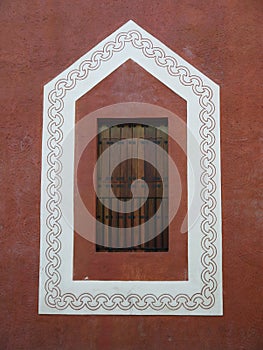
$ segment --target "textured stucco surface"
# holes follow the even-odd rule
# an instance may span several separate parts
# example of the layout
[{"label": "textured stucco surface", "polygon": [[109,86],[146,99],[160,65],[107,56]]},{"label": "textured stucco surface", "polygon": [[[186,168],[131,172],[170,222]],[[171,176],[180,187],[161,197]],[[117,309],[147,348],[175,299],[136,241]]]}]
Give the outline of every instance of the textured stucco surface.
[{"label": "textured stucco surface", "polygon": [[[197,349],[262,349],[263,343],[260,333],[260,310],[262,311],[262,256],[262,171],[262,147],[259,142],[262,131],[262,119],[260,111],[260,57],[262,62],[262,46],[260,42],[260,24],[262,20],[262,2],[254,0],[204,1],[147,1],[85,1],[51,1],[3,0],[0,4],[1,36],[1,107],[0,142],[1,155],[0,164],[1,172],[0,239],[1,243],[0,284],[1,326],[0,349]],[[134,20],[221,86],[221,120],[223,227],[224,317],[165,317],[149,316],[145,317],[109,316],[41,316],[37,314],[39,252],[39,211],[43,85],[67,67],[101,40],[129,19]]]}]

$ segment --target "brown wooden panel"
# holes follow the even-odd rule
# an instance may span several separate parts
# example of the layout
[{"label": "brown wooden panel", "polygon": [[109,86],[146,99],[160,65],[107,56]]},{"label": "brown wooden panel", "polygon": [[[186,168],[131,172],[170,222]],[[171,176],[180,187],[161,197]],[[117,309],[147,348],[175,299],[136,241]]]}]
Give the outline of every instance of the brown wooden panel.
[{"label": "brown wooden panel", "polygon": [[[98,246],[96,251],[119,251],[119,248],[113,248],[120,243],[131,246],[122,251],[135,250],[140,250],[155,251],[168,250],[167,241],[162,237],[162,233],[147,243],[141,243],[140,237],[143,241],[147,238],[143,227],[139,235],[135,235],[135,229],[132,227],[140,225],[140,220],[143,219],[141,222],[146,222],[148,218],[154,216],[160,205],[163,192],[163,184],[159,173],[152,164],[138,158],[138,153],[142,157],[147,156],[147,152],[153,153],[156,164],[167,167],[167,163],[162,155],[156,151],[158,147],[166,147],[165,143],[168,139],[167,134],[158,129],[154,126],[147,126],[137,123],[128,123],[111,126],[111,119],[103,121],[99,129],[101,132],[98,138],[98,157],[106,149],[115,143],[122,140],[121,154],[129,158],[118,165],[113,172],[111,179],[107,178],[108,168],[115,151],[110,150],[109,157],[109,163],[99,170],[98,177],[104,179],[103,186],[107,186],[108,191],[106,197],[109,195],[109,185],[113,190],[114,194],[121,200],[125,202],[131,198],[131,188],[135,188],[139,186],[143,191],[139,198],[137,195],[134,200],[141,203],[146,195],[146,191],[145,184],[134,182],[137,179],[145,179],[149,188],[149,200],[145,203],[140,210],[119,214],[110,210],[105,207],[97,206],[97,215],[105,225],[110,225],[104,231],[103,243],[109,243],[112,248]],[[112,235],[112,226],[117,228],[119,224],[123,229],[118,237]],[[152,229],[155,230],[162,225],[162,215],[158,215],[157,220]],[[163,121],[154,120],[159,126],[167,129]],[[108,129],[103,131],[103,124],[110,126]],[[131,228],[131,234],[128,234],[125,228]],[[151,148],[145,140],[151,141]],[[165,169],[166,177],[168,174],[168,169]],[[125,138],[130,140],[124,143]],[[146,219],[145,214],[146,210],[148,214]],[[165,234],[168,235],[168,227]],[[137,142],[139,138],[142,142]],[[111,199],[106,200],[110,203]],[[162,244],[166,242],[165,246]]]}]

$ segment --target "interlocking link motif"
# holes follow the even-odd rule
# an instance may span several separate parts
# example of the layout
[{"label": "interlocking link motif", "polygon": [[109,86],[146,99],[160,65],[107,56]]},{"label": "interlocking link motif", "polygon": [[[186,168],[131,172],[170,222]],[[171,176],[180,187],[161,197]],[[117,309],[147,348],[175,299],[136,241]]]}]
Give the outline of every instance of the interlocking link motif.
[{"label": "interlocking link motif", "polygon": [[[166,55],[163,49],[154,46],[151,40],[144,38],[136,29],[116,35],[115,41],[111,41],[105,44],[102,50],[93,53],[90,60],[84,60],[77,69],[70,71],[66,78],[58,80],[53,90],[49,93],[48,100],[50,104],[48,111],[49,121],[47,128],[49,135],[47,146],[50,152],[47,157],[48,168],[47,175],[49,182],[46,190],[49,197],[46,207],[49,214],[46,221],[47,226],[49,230],[46,237],[48,247],[45,253],[48,263],[45,269],[47,280],[45,286],[46,293],[45,302],[49,307],[61,310],[69,307],[75,310],[79,310],[85,307],[93,311],[100,309],[111,310],[118,308],[122,310],[128,310],[133,308],[140,310],[152,309],[157,311],[166,308],[173,310],[184,308],[191,311],[198,308],[207,309],[211,308],[215,302],[214,294],[217,288],[217,284],[214,276],[218,270],[214,259],[218,253],[214,244],[217,238],[217,233],[214,227],[216,220],[216,216],[214,212],[217,203],[214,194],[216,190],[216,185],[213,179],[216,173],[214,162],[215,158],[215,136],[213,132],[215,125],[214,113],[215,107],[212,101],[213,95],[211,88],[205,85],[200,77],[191,74],[187,67],[178,65],[177,61],[174,57]],[[202,217],[201,230],[203,235],[201,244],[203,251],[201,262],[204,268],[201,275],[203,286],[202,291],[191,296],[184,294],[173,295],[163,294],[158,297],[152,294],[147,294],[142,297],[136,294],[126,296],[119,294],[108,295],[103,293],[95,295],[84,293],[78,297],[71,293],[62,294],[59,287],[61,279],[60,271],[61,259],[59,255],[61,244],[59,237],[62,231],[60,221],[62,215],[60,207],[61,195],[60,191],[62,180],[61,176],[62,164],[60,159],[63,151],[61,145],[63,134],[61,128],[64,121],[62,112],[64,107],[63,99],[68,91],[74,88],[78,81],[86,79],[91,71],[97,70],[104,62],[109,61],[116,52],[120,52],[129,42],[148,58],[155,61],[156,65],[165,69],[171,76],[178,77],[181,84],[191,87],[192,91],[199,97],[199,102],[202,109],[199,116],[202,125],[199,132],[202,140],[200,147],[202,155],[201,166],[203,171],[200,180],[203,187],[200,195],[203,203],[201,210]]]}]

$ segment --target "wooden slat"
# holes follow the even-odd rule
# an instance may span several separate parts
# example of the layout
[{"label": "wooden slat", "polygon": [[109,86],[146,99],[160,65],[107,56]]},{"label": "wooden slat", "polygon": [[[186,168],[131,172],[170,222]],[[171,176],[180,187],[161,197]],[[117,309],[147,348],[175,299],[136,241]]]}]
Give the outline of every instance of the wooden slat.
[{"label": "wooden slat", "polygon": [[[162,181],[160,173],[156,172],[156,181],[156,196],[157,198],[161,198],[162,196]],[[159,147],[163,148],[164,144],[164,140],[165,134],[158,128],[156,128],[156,142],[157,140],[156,149],[159,145]],[[160,152],[156,152],[156,161],[159,167],[161,167],[164,171],[165,173],[165,165],[163,159],[164,159]]]},{"label": "wooden slat", "polygon": [[[103,222],[104,219],[103,206],[100,200],[97,197],[96,208],[96,213],[97,219],[99,222]],[[99,244],[99,246],[97,246],[97,250],[100,249],[101,251],[101,248],[104,242],[104,235],[103,230],[102,230],[98,227],[101,227],[97,224],[96,230],[96,234],[97,244]]]},{"label": "wooden slat", "polygon": [[[148,183],[152,182],[156,176],[156,173],[155,168],[154,170],[152,166],[150,166],[148,162],[145,162],[145,176]],[[145,139],[150,141],[153,142],[154,142],[156,136],[155,129],[156,131],[155,127],[151,126],[147,126],[149,127],[145,127],[145,136],[144,134]],[[152,146],[148,145],[148,143],[146,143],[145,146],[145,157],[146,159],[149,158],[149,154],[152,152],[153,148]]]},{"label": "wooden slat", "polygon": [[[120,175],[122,179],[121,183],[124,183],[125,185],[122,190],[122,197],[126,197],[130,196],[130,190],[128,185],[130,181],[129,177],[131,176],[131,160],[129,159],[127,160],[121,164],[120,171]],[[121,139],[125,140],[126,139],[132,138],[132,128],[127,125],[121,129]],[[131,145],[129,145],[125,143],[121,150],[121,154],[126,157],[130,156],[131,154],[131,150],[130,152]]]},{"label": "wooden slat", "polygon": [[165,250],[168,250],[168,242],[169,238],[168,233],[168,225],[167,227],[168,221],[168,198],[163,198],[162,208],[163,206],[162,214],[162,218],[163,226],[166,226],[166,229],[163,231],[162,236],[162,245]]},{"label": "wooden slat", "polygon": [[[137,171],[138,179],[145,179],[145,163],[143,159],[144,159],[144,133],[145,129],[141,124],[138,129],[138,133],[137,137],[141,139],[137,146],[138,148],[138,156],[142,159],[138,161],[138,169]],[[145,205],[140,206],[145,196],[146,192],[146,188],[142,185],[143,187],[141,188],[142,196],[139,200],[140,208],[135,214],[137,219],[136,220],[136,225],[140,225],[144,223],[145,221]],[[144,227],[140,227],[139,236],[139,242],[143,242],[140,246],[141,249],[145,248],[144,247],[145,234],[145,230]]]},{"label": "wooden slat", "polygon": [[[155,198],[148,198],[147,203],[147,210],[149,219],[153,217],[155,213]],[[147,250],[151,250],[151,251],[155,249],[155,239],[151,239],[145,243],[145,249]],[[147,229],[146,234],[147,239],[152,236],[153,231],[155,231],[155,222],[152,226]]]},{"label": "wooden slat", "polygon": [[[168,230],[169,230],[167,225],[168,223],[168,213],[169,207],[168,190],[169,192],[168,174],[169,170],[168,165],[168,157],[163,158],[163,166],[165,171],[164,178],[163,189],[167,188],[166,189],[167,191],[167,195],[163,200],[163,208],[162,217],[163,223],[167,227],[163,233],[163,246],[165,250],[168,250],[168,246],[169,240]],[[163,139],[163,147],[167,154],[168,156],[168,141],[167,126],[165,126],[164,129],[166,132]]]},{"label": "wooden slat", "polygon": [[[115,234],[113,236],[113,227],[118,225],[118,216],[116,212],[111,210],[110,209],[109,232],[109,245],[115,247],[117,246],[119,241],[119,237]],[[113,192],[116,197],[120,197],[120,192],[121,190],[119,186],[120,180],[120,166],[117,166],[113,171],[111,177],[111,187]],[[110,127],[110,146],[114,145],[116,142],[120,141],[120,137],[121,133],[120,127],[116,125]],[[109,151],[110,157],[110,162],[112,162],[114,156],[115,157],[116,157],[116,153],[111,147]],[[112,199],[109,199],[110,204],[112,203]]]},{"label": "wooden slat", "polygon": [[[134,163],[132,158],[133,144],[132,142],[126,143],[125,141],[122,151],[122,155],[129,159],[121,163],[120,172],[120,177],[121,195],[125,207],[125,200],[131,199],[131,184],[133,180],[134,174]],[[129,247],[133,246],[133,239],[132,234],[128,234],[126,228],[131,228],[133,225],[133,220],[134,213],[133,212],[129,213],[123,213],[122,216],[123,217],[122,224],[123,226],[122,241],[126,246],[126,250],[130,249]],[[121,139],[125,140],[126,139],[132,139],[133,135],[133,125],[127,123],[121,130]]]},{"label": "wooden slat", "polygon": [[[101,172],[102,176],[102,185],[104,196],[104,197],[108,198],[109,196],[109,191],[111,183],[111,181],[109,177],[109,166],[110,158],[108,161],[103,163]],[[110,211],[105,205],[103,210],[104,216],[104,222],[105,226],[104,233],[104,244],[107,246],[109,242],[109,225],[110,221],[109,219]],[[110,130],[108,127],[106,130],[102,131],[101,136],[102,145],[101,150],[102,154],[110,145],[109,143],[110,137]]]},{"label": "wooden slat", "polygon": [[[160,214],[156,215],[156,231],[157,231],[161,232],[156,236],[155,241],[156,245],[155,246],[156,250],[161,250],[163,247],[163,234],[161,229],[163,220],[162,213],[163,215],[163,211],[161,211]],[[161,198],[156,198],[156,212],[160,206],[162,201]]]}]

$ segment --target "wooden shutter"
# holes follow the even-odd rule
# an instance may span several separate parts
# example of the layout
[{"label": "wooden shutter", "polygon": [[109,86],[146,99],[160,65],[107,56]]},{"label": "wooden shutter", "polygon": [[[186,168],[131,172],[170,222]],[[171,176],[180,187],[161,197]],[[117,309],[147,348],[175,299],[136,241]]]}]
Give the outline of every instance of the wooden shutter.
[{"label": "wooden shutter", "polygon": [[[131,158],[132,152],[142,155],[148,151],[145,145],[145,140],[149,140],[161,147],[168,152],[167,120],[161,118],[159,122],[155,120],[155,126],[145,125],[138,122],[132,122],[111,126],[105,120],[99,124],[98,145],[98,157],[109,147],[116,142],[126,139],[137,138],[142,140],[138,143],[132,142],[124,143],[120,151],[129,158],[117,166],[112,174],[111,178],[107,178],[107,172],[103,173],[103,169],[98,169],[97,185],[99,191],[103,186],[106,191],[106,200],[110,201],[109,196],[107,199],[108,189],[111,187],[117,198],[125,202],[133,196],[130,190],[132,182],[136,179],[144,179],[147,183],[149,187],[149,195],[144,205],[140,206],[138,210],[127,213],[119,213],[106,208],[97,197],[96,215],[98,220],[107,226],[102,233],[97,230],[97,236],[104,245],[96,245],[96,250],[105,252],[124,251],[168,251],[168,226],[164,231],[154,238],[141,244],[150,232],[145,232],[144,228],[140,227],[140,236],[136,243],[133,234],[128,235],[125,228],[140,225],[145,222],[155,214],[160,205],[162,200],[164,200],[164,209],[158,217],[155,216],[154,225],[155,230],[167,221],[168,217],[168,198],[162,198],[163,194],[163,186],[168,186],[168,165],[166,160],[159,156],[160,159],[155,159],[163,168],[165,173],[164,182],[162,181],[159,173],[149,162],[135,158]],[[117,227],[122,228],[119,235],[114,243],[111,233],[111,227]],[[129,244],[130,248],[112,248],[106,246],[116,244]],[[143,195],[135,200],[143,204]],[[105,170],[105,163],[103,167]]]}]

